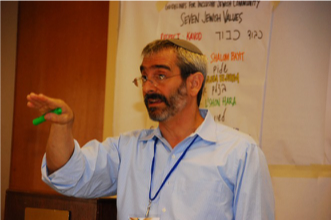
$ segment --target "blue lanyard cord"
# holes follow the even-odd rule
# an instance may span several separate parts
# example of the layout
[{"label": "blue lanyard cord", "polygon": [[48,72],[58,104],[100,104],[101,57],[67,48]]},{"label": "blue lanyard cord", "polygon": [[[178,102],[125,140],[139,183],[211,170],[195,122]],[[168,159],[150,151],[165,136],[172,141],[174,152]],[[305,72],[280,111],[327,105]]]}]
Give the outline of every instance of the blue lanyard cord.
[{"label": "blue lanyard cord", "polygon": [[156,150],[156,146],[158,139],[155,140],[154,145],[154,154],[152,162],[151,171],[151,178],[150,182],[149,197],[150,201],[152,201],[156,198],[163,187],[169,178],[170,176],[177,167],[178,165],[184,157],[187,152],[194,142],[198,136],[197,134],[196,136],[189,145],[184,151],[180,157],[171,169],[170,171],[165,178],[162,183],[160,187],[154,196],[153,198],[151,195],[151,191],[153,175],[154,171],[155,159]]}]

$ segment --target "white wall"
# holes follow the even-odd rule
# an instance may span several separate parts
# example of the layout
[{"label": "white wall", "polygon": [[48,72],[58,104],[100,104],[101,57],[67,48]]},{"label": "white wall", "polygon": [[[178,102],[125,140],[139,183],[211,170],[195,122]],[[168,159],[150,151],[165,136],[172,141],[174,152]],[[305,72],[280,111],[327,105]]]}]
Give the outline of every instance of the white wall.
[{"label": "white wall", "polygon": [[331,112],[330,105],[331,98],[330,94],[331,80],[330,66],[331,56],[331,2],[281,2],[274,12],[267,79],[262,138],[262,149],[266,155],[271,173],[276,199],[276,220],[309,220],[313,219],[326,220],[331,219],[331,133],[330,128],[331,124],[330,117]]},{"label": "white wall", "polygon": [[[267,75],[262,127],[261,147],[266,156],[271,174],[273,183],[276,201],[276,220],[303,220],[320,219],[327,220],[331,219],[331,121],[330,94],[331,81],[330,64],[331,42],[331,2],[298,2],[282,2],[274,9],[271,27],[270,49],[268,59]],[[137,41],[143,45],[155,39],[154,31],[157,27],[158,13],[154,8],[158,3],[154,2],[142,3],[138,2],[132,3],[134,7],[121,14],[121,22],[119,44],[128,47],[131,53],[119,50],[117,68],[116,84],[119,89],[115,91],[115,102],[114,123],[118,133],[125,130],[132,130],[144,124],[145,107],[140,99],[142,94],[127,95],[132,83],[126,78],[135,71],[124,71],[127,64],[138,67],[140,60],[134,59],[140,55],[135,52],[140,51],[137,47]],[[133,39],[131,34],[123,35],[130,40],[121,39],[121,33],[127,30],[137,33]],[[147,20],[134,26],[126,25],[138,18]],[[138,15],[137,11],[142,11],[148,7],[150,14]],[[145,29],[152,30],[146,34]],[[168,18],[170,23],[172,18]],[[154,15],[155,19],[151,19]]]}]

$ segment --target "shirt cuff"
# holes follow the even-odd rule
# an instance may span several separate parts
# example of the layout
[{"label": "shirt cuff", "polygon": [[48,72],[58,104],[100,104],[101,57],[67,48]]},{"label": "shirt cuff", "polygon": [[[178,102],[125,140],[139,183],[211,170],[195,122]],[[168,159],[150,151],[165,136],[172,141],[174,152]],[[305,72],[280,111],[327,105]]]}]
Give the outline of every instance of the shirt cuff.
[{"label": "shirt cuff", "polygon": [[[49,175],[48,174],[47,164],[46,157],[46,152],[44,155],[42,162],[41,170],[42,174],[42,180],[53,188],[55,188],[59,190],[62,190],[67,189],[75,185],[82,175],[84,171],[85,165],[85,161],[79,145],[77,141],[75,140],[74,139],[75,146],[73,154],[67,163],[62,167],[60,169]],[[62,184],[65,183],[67,184]]]}]

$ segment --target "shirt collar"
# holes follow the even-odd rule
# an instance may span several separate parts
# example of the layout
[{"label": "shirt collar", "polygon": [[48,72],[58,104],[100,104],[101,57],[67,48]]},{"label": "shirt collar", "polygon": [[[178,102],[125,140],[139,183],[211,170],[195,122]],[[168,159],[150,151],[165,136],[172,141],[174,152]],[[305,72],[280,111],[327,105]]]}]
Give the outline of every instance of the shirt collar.
[{"label": "shirt collar", "polygon": [[162,136],[160,130],[158,126],[156,129],[143,130],[140,138],[140,141],[149,141],[147,140],[155,139],[156,136],[158,138]]},{"label": "shirt collar", "polygon": [[[217,140],[216,132],[217,128],[216,123],[213,118],[212,114],[206,109],[199,109],[200,113],[200,114],[204,119],[203,123],[199,126],[195,133],[190,136],[194,136],[196,134],[200,136],[204,140],[212,142],[216,142]],[[156,138],[161,139],[162,137],[159,127],[155,129],[149,130],[145,130],[144,135],[143,133],[140,140],[145,141]]]},{"label": "shirt collar", "polygon": [[200,109],[200,114],[204,119],[203,123],[199,126],[195,133],[199,135],[202,139],[207,140],[205,141],[215,142],[217,141],[217,137],[216,133],[217,129],[216,122],[215,122],[213,117],[209,110],[205,109]]}]

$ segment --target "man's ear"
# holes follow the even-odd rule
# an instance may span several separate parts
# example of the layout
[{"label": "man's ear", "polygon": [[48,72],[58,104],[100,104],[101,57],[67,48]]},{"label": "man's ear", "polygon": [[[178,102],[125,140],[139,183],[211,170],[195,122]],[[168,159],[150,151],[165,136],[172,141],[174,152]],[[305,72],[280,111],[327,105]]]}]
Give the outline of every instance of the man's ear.
[{"label": "man's ear", "polygon": [[204,79],[204,77],[202,73],[201,72],[197,72],[193,74],[191,74],[188,78],[187,84],[188,86],[188,93],[193,96],[197,96],[202,86]]}]

